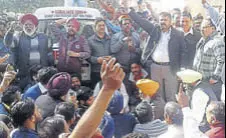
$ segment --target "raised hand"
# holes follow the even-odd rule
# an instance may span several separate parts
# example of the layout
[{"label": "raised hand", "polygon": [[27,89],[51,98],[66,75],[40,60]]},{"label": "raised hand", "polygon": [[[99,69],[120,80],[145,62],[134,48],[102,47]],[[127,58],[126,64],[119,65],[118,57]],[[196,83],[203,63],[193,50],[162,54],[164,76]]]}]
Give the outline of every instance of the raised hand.
[{"label": "raised hand", "polygon": [[9,54],[5,55],[4,57],[0,57],[0,64],[4,63],[9,57]]},{"label": "raised hand", "polygon": [[176,98],[178,102],[178,104],[180,104],[182,108],[187,107],[189,107],[189,98],[188,97],[183,90],[183,85],[181,82],[179,92],[177,96],[176,94]]},{"label": "raised hand", "polygon": [[[3,79],[0,86],[0,92],[3,92],[10,84],[15,78],[16,76],[16,72],[14,71],[8,71],[8,70],[7,68],[6,71],[4,74]],[[6,67],[8,68],[8,66]]]},{"label": "raised hand", "polygon": [[114,91],[120,88],[123,81],[125,77],[125,74],[123,70],[120,65],[119,63],[115,64],[117,59],[113,58],[107,63],[104,59],[102,66],[101,72],[101,76],[103,84],[103,87],[108,90]]}]

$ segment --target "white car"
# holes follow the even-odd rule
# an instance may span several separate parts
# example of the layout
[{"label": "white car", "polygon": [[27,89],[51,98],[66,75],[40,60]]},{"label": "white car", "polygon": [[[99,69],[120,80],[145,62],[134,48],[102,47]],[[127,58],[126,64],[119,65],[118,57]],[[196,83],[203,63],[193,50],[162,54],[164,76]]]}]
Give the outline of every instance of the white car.
[{"label": "white car", "polygon": [[[99,10],[97,9],[82,7],[46,7],[44,8],[40,8],[36,10],[34,14],[39,20],[39,24],[38,31],[47,34],[49,38],[49,47],[53,52],[54,63],[57,64],[57,58],[59,47],[58,40],[54,39],[54,38],[51,34],[48,29],[49,24],[56,20],[63,19],[74,18],[78,19],[81,24],[81,27],[79,33],[80,35],[83,30],[84,26],[89,25],[94,26],[96,18],[102,18],[102,16]],[[91,65],[85,60],[83,60],[82,69],[82,81],[90,81],[91,77],[90,78],[91,70]]]}]

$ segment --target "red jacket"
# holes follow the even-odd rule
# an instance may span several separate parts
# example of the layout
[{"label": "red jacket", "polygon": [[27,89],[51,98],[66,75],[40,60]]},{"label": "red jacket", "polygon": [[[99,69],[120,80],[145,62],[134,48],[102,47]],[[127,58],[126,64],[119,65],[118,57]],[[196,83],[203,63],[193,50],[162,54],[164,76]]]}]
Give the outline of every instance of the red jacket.
[{"label": "red jacket", "polygon": [[215,125],[211,126],[211,131],[210,129],[207,133],[206,131],[206,135],[210,138],[225,138],[225,125],[223,124],[217,124],[219,125]]}]

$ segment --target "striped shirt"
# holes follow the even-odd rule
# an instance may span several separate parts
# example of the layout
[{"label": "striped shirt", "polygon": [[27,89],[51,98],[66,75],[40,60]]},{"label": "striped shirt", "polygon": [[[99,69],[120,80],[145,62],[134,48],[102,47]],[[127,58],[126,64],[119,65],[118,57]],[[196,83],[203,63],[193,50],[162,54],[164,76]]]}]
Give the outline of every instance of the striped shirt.
[{"label": "striped shirt", "polygon": [[161,135],[167,132],[168,128],[167,124],[166,124],[160,120],[154,120],[154,121],[146,123],[147,124],[137,124],[134,129],[134,132],[146,134],[150,135],[149,136],[149,138],[156,138]]},{"label": "striped shirt", "polygon": [[217,32],[216,32],[207,39],[202,38],[197,45],[197,50],[196,55],[194,60],[194,64],[193,66],[194,70],[198,71],[198,72],[202,73],[204,81],[205,80],[209,80],[210,78],[217,79],[217,80],[220,79],[222,70],[225,60],[225,45],[222,39],[218,34]]}]

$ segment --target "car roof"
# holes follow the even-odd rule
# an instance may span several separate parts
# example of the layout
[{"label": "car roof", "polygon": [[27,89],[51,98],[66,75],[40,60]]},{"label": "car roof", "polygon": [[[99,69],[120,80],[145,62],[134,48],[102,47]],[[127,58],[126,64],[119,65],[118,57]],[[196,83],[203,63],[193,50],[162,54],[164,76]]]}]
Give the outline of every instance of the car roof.
[{"label": "car roof", "polygon": [[99,10],[97,9],[81,7],[47,7],[43,8],[40,8],[35,11],[34,15],[40,20],[50,20],[66,18],[76,18],[80,20],[94,20],[98,18],[101,18],[102,16]]}]

